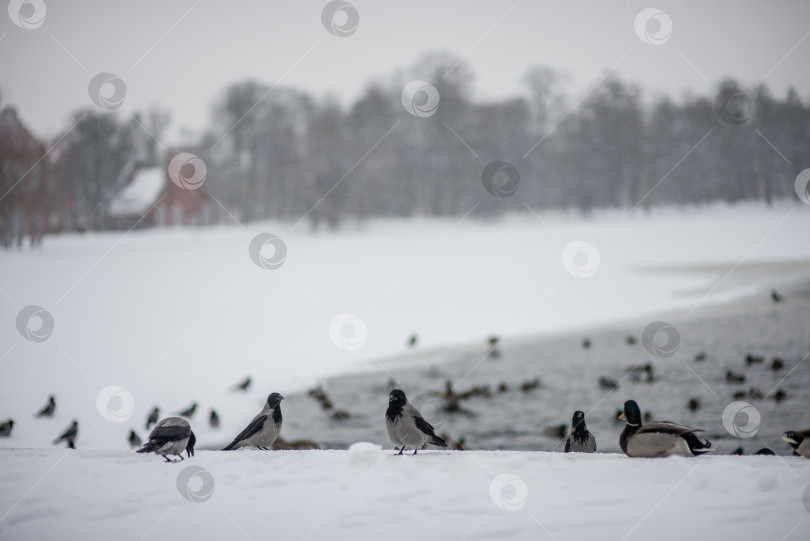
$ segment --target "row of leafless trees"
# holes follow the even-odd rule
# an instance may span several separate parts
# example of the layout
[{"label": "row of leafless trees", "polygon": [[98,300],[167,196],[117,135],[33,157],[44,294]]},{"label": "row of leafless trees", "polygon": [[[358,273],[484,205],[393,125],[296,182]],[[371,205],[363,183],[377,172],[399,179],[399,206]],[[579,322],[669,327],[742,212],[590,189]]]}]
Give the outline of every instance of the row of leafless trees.
[{"label": "row of leafless trees", "polygon": [[[525,92],[510,99],[483,103],[472,99],[473,75],[460,63],[445,54],[431,54],[397,77],[370,85],[349,107],[290,88],[249,81],[229,85],[214,106],[209,127],[192,145],[209,168],[204,188],[239,221],[273,218],[336,226],[342,219],[375,216],[443,216],[465,213],[488,218],[510,210],[576,208],[585,213],[596,207],[624,207],[762,199],[793,196],[793,179],[810,164],[810,104],[793,91],[778,99],[764,85],[748,89],[731,80],[721,82],[713,94],[646,101],[637,86],[610,75],[584,98],[566,95],[563,76],[545,68],[530,69],[525,78]],[[51,153],[41,161],[42,171],[15,186],[16,179],[44,153],[46,147],[22,129],[0,132],[0,224],[10,224],[15,208],[40,206],[51,229],[105,228],[108,202],[121,186],[126,164],[167,162],[159,142],[170,120],[167,113],[156,110],[122,119],[109,112],[79,111]],[[413,95],[402,92],[412,80],[423,80],[431,86]],[[486,166],[497,159],[511,165],[484,179]],[[438,108],[430,101],[439,95]]]}]

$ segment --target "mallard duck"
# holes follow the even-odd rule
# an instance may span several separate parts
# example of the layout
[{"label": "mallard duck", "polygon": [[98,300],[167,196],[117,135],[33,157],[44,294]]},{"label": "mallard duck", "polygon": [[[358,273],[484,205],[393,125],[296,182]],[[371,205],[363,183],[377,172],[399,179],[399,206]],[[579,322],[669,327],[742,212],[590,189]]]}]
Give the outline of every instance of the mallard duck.
[{"label": "mallard duck", "polygon": [[633,457],[663,457],[675,455],[686,456],[695,456],[712,451],[710,441],[701,441],[694,433],[701,430],[670,422],[655,422],[643,425],[640,408],[635,401],[631,400],[624,403],[624,411],[622,415],[627,424],[620,437],[620,446],[627,455]]},{"label": "mallard duck", "polygon": [[749,366],[753,364],[762,364],[765,360],[764,356],[753,355],[750,353],[748,353],[745,358],[746,364],[747,365]]},{"label": "mallard duck", "polygon": [[810,428],[802,430],[786,432],[782,438],[792,446],[795,453],[806,458],[810,458]]},{"label": "mallard duck", "polygon": [[609,390],[613,390],[618,389],[619,383],[612,379],[603,376],[599,378],[599,387],[603,389]]},{"label": "mallard duck", "polygon": [[588,431],[585,422],[583,411],[577,411],[573,414],[572,423],[572,429],[567,438],[564,451],[567,452],[578,452],[593,453],[597,449],[595,437]]}]

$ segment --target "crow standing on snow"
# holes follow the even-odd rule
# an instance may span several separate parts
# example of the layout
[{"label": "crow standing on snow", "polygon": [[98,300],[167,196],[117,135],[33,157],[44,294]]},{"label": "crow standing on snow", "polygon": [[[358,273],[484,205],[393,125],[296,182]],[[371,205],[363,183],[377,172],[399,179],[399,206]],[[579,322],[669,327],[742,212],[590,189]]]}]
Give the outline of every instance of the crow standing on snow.
[{"label": "crow standing on snow", "polygon": [[159,421],[150,434],[148,441],[137,453],[154,453],[163,456],[167,462],[173,462],[167,455],[180,456],[180,461],[184,460],[181,452],[186,451],[189,458],[194,455],[194,447],[196,443],[196,438],[187,420],[179,417],[170,417]]},{"label": "crow standing on snow", "polygon": [[580,452],[591,453],[595,452],[597,447],[595,438],[587,429],[583,411],[576,411],[573,416],[571,425],[572,430],[567,439],[564,450],[566,453],[571,452]]},{"label": "crow standing on snow", "polygon": [[264,450],[269,450],[280,433],[282,422],[282,415],[280,407],[280,402],[285,398],[278,393],[274,392],[268,396],[267,400],[262,410],[257,414],[246,428],[227,446],[222,450],[233,450],[242,447],[257,447]]},{"label": "crow standing on snow", "polygon": [[146,430],[148,430],[152,425],[157,423],[159,419],[160,411],[158,407],[155,407],[152,411],[148,417],[146,424]]},{"label": "crow standing on snow", "polygon": [[72,424],[52,443],[55,445],[63,441],[67,442],[67,447],[71,449],[75,449],[75,441],[77,437],[78,431],[78,421],[73,420]]},{"label": "crow standing on snow", "polygon": [[50,395],[47,404],[37,413],[36,417],[52,417],[55,411],[56,406],[55,399],[54,395]]},{"label": "crow standing on snow", "polygon": [[405,393],[397,388],[389,393],[389,405],[386,411],[386,425],[391,441],[397,446],[401,446],[398,454],[402,454],[406,447],[414,449],[414,454],[427,443],[442,447],[447,447],[446,442],[434,433],[434,429],[422,416],[420,412],[408,402]]},{"label": "crow standing on snow", "polygon": [[14,423],[14,419],[9,419],[0,425],[0,436],[5,437],[10,436]]},{"label": "crow standing on snow", "polygon": [[214,409],[210,410],[209,420],[209,424],[211,428],[219,428],[220,424],[220,419],[217,413]]},{"label": "crow standing on snow", "polygon": [[131,448],[139,448],[142,444],[142,440],[134,430],[131,430],[128,439],[129,444]]}]

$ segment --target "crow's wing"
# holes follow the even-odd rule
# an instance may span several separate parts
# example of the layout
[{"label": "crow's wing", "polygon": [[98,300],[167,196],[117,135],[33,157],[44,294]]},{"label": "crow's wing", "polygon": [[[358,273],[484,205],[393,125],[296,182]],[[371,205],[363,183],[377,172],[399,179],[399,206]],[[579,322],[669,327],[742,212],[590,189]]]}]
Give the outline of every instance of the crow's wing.
[{"label": "crow's wing", "polygon": [[246,439],[259,432],[265,425],[268,419],[268,415],[261,415],[254,419],[225,449],[230,449],[238,442]]},{"label": "crow's wing", "polygon": [[153,429],[149,436],[149,441],[162,442],[177,441],[188,437],[191,433],[190,426],[186,425],[180,426],[167,426],[158,426]]},{"label": "crow's wing", "polygon": [[434,427],[429,423],[422,417],[418,415],[414,415],[413,417],[417,428],[424,433],[431,436],[436,436],[434,431]]}]

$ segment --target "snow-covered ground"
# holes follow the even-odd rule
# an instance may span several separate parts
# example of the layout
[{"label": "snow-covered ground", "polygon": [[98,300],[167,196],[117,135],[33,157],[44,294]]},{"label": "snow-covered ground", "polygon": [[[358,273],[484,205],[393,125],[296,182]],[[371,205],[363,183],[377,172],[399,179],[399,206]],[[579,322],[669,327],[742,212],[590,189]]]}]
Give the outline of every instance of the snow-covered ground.
[{"label": "snow-covered ground", "polygon": [[[158,404],[165,416],[198,401],[201,407],[193,421],[203,446],[223,440],[206,429],[208,408],[215,407],[230,431],[239,430],[272,391],[300,392],[327,376],[376,368],[380,359],[412,353],[405,344],[411,333],[419,333],[418,353],[451,350],[459,345],[482,342],[493,332],[507,338],[548,334],[644,318],[674,308],[687,311],[806,276],[809,254],[810,206],[788,202],[770,208],[754,205],[655,210],[652,214],[609,211],[587,218],[561,213],[513,216],[494,224],[471,219],[374,221],[347,225],[337,233],[310,233],[305,224],[268,223],[201,229],[148,230],[48,237],[43,250],[0,253],[0,420],[10,417],[18,421],[11,439],[0,439],[0,446],[45,447],[74,417],[80,421],[80,448],[124,449],[129,428],[141,430],[148,412]],[[262,233],[274,233],[286,244],[286,260],[276,269],[261,268],[250,254],[251,241]],[[30,305],[43,307],[53,318],[53,333],[43,341],[27,340],[19,330],[21,310]],[[54,419],[33,421],[32,416],[55,393],[58,406]],[[231,393],[228,388],[250,373],[254,380],[249,393]],[[750,273],[742,281],[737,270],[758,262],[770,264],[768,272]],[[267,247],[261,254],[271,265],[276,255]],[[35,332],[39,323],[35,316],[27,324]]]},{"label": "snow-covered ground", "polygon": [[[16,419],[12,437],[0,439],[0,539],[499,539],[671,539],[800,540],[810,535],[810,460],[785,456],[715,456],[645,460],[607,453],[577,456],[533,451],[425,451],[416,456],[393,456],[381,430],[388,373],[374,378],[353,405],[351,441],[373,440],[345,451],[199,452],[193,459],[173,465],[125,450],[130,427],[144,436],[143,421],[156,404],[168,415],[198,400],[200,408],[191,422],[203,448],[220,444],[243,428],[271,390],[286,394],[284,426],[319,441],[312,400],[296,394],[331,376],[392,369],[415,388],[441,387],[442,378],[466,375],[465,357],[476,367],[488,335],[503,337],[503,357],[484,371],[469,374],[466,384],[543,376],[540,392],[514,395],[522,414],[503,413],[512,393],[471,405],[490,424],[528,418],[531,434],[522,429],[521,448],[547,444],[535,434],[548,424],[568,422],[571,409],[604,393],[593,386],[598,373],[620,378],[627,365],[644,359],[644,348],[624,345],[626,328],[638,333],[653,318],[676,313],[682,320],[684,360],[708,346],[709,359],[697,365],[659,363],[659,384],[625,383],[592,414],[602,450],[614,450],[620,427],[607,419],[629,392],[659,416],[698,424],[714,437],[723,429],[718,416],[729,398],[723,371],[738,366],[751,343],[770,355],[786,354],[789,398],[779,406],[762,401],[764,441],[746,440],[748,454],[763,443],[785,453],[777,437],[790,411],[791,422],[806,418],[800,381],[805,341],[797,339],[807,301],[771,307],[768,293],[810,277],[810,206],[784,203],[773,207],[747,206],[657,210],[651,214],[599,213],[587,219],[559,213],[510,217],[494,224],[469,220],[373,221],[332,233],[313,233],[286,223],[48,237],[42,251],[0,253],[0,420]],[[715,319],[703,334],[696,332],[709,306],[753,293],[751,318]],[[262,232],[277,235],[288,249],[278,269],[261,268],[249,246]],[[81,423],[77,451],[53,448],[49,442],[75,418]],[[748,374],[765,390],[784,384],[783,374],[759,365]],[[50,393],[57,395],[57,412],[51,420],[32,418]],[[707,402],[694,416],[683,411],[687,389]],[[557,357],[532,365],[532,341],[554,336],[537,352]],[[224,427],[213,431],[205,420],[211,407],[218,409]],[[228,390],[249,373],[254,384],[246,394]],[[362,423],[378,418],[380,430],[365,434]],[[586,353],[578,344],[585,332],[595,343]],[[265,265],[273,265],[279,253],[264,249]],[[772,313],[767,334],[755,327]],[[566,394],[565,378],[579,376],[574,387]],[[405,343],[413,332],[420,338],[415,349]]]},{"label": "snow-covered ground", "polygon": [[332,540],[429,539],[634,540],[807,540],[810,533],[810,460],[790,457],[722,457],[635,459],[613,454],[592,455],[533,452],[422,452],[417,456],[395,456],[370,444],[359,444],[348,451],[204,452],[179,464],[164,464],[159,458],[118,451],[1,450],[0,537],[5,540],[235,539]]}]

